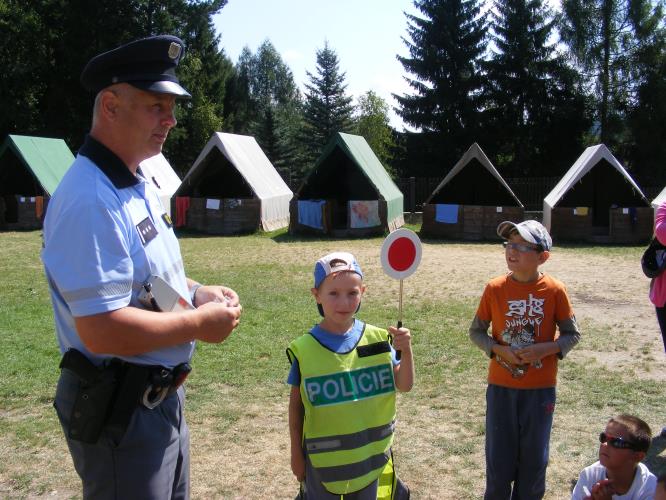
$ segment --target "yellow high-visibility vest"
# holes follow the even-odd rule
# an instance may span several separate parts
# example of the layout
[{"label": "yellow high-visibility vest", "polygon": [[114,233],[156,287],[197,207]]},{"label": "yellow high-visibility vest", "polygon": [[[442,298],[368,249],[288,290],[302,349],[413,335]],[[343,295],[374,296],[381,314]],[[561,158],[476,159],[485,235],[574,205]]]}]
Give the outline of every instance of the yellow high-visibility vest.
[{"label": "yellow high-visibility vest", "polygon": [[393,369],[388,331],[366,324],[358,343],[350,352],[338,354],[323,346],[310,334],[303,335],[291,343],[287,352],[298,360],[301,380],[300,391],[305,411],[303,430],[303,444],[307,457],[319,475],[325,488],[333,494],[344,494],[358,491],[378,479],[389,462],[396,413]]}]

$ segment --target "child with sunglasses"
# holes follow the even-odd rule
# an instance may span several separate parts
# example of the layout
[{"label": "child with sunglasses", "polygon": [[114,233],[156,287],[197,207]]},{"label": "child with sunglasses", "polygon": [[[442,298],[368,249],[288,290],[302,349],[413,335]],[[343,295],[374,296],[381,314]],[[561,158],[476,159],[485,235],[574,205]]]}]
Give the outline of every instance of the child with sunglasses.
[{"label": "child with sunglasses", "polygon": [[657,479],[641,461],[645,458],[651,442],[651,430],[647,423],[633,415],[622,414],[609,420],[604,431],[600,434],[599,461],[583,469],[572,494],[572,500],[652,500],[655,496]]},{"label": "child with sunglasses", "polygon": [[509,273],[493,279],[486,285],[475,317],[469,330],[470,339],[490,357],[486,397],[486,499],[499,500],[518,498],[522,500],[541,499],[545,492],[545,482],[549,453],[549,443],[556,398],[555,392],[558,360],[563,358],[579,341],[580,335],[565,287],[560,281],[543,273],[538,268],[549,259],[552,241],[545,227],[535,220],[528,220],[517,224],[507,221],[500,223],[497,229],[498,235],[505,239],[505,257]]}]

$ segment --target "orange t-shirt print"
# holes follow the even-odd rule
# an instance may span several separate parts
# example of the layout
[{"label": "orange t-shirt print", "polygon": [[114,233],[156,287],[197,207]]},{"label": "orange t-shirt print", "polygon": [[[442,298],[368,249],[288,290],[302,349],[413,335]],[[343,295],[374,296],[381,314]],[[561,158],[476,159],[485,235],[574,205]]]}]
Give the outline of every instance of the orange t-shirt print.
[{"label": "orange t-shirt print", "polygon": [[[521,283],[514,280],[508,275],[498,277],[490,281],[484,291],[477,313],[479,319],[491,322],[492,337],[499,343],[516,347],[537,343],[554,341],[557,337],[556,322],[573,317],[573,311],[564,286],[561,282],[543,273],[535,283]],[[530,365],[522,378],[516,378],[493,357],[489,365],[488,383],[501,386],[524,389],[554,387],[556,384],[558,355],[551,355],[542,359],[541,366]]]}]

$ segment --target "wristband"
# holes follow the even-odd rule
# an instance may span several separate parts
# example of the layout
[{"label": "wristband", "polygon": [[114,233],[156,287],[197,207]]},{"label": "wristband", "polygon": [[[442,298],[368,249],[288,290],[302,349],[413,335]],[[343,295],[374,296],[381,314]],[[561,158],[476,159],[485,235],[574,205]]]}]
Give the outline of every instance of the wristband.
[{"label": "wristband", "polygon": [[195,301],[195,297],[197,290],[203,286],[203,285],[199,283],[194,283],[189,289],[189,293],[191,300],[192,306],[196,307]]}]

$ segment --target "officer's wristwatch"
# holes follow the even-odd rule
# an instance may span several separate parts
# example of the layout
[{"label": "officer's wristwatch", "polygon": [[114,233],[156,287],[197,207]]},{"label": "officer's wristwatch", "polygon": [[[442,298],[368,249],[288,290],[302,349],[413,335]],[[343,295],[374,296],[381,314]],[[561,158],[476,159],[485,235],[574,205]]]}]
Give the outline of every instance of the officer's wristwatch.
[{"label": "officer's wristwatch", "polygon": [[197,290],[203,286],[202,284],[198,283],[194,283],[189,289],[190,299],[191,297],[191,302],[194,307],[196,307],[195,301],[195,297]]}]

